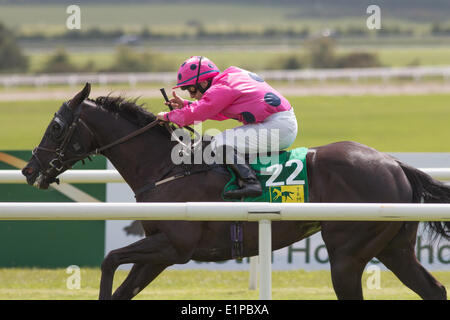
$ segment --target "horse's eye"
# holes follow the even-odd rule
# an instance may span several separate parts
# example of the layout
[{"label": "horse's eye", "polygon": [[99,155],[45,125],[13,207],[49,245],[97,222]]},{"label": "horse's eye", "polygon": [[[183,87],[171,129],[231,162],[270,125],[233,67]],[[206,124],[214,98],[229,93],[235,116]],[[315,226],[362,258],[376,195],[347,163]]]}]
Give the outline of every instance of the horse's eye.
[{"label": "horse's eye", "polygon": [[56,140],[60,139],[63,132],[63,129],[61,125],[60,124],[55,122],[56,123],[52,124],[52,135]]},{"label": "horse's eye", "polygon": [[61,130],[61,126],[57,123],[54,123],[52,127],[52,130],[55,131],[59,131]]}]

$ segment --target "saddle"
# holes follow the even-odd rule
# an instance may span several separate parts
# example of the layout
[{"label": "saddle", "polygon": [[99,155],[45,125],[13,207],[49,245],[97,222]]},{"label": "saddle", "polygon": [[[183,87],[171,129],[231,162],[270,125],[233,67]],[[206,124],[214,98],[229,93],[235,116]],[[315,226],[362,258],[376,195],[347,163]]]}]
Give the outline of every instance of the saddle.
[{"label": "saddle", "polygon": [[[288,202],[308,202],[308,187],[306,161],[306,156],[309,150],[303,147],[294,149],[289,151],[281,152],[275,155],[270,155],[256,158],[250,165],[255,172],[260,182],[263,189],[262,195],[257,197],[245,197],[242,201],[251,202],[273,202],[277,203]],[[237,179],[232,170],[229,170],[231,178],[224,188],[224,192],[227,190],[232,190],[238,188]],[[227,199],[223,197],[224,201],[241,201],[240,200]]]}]

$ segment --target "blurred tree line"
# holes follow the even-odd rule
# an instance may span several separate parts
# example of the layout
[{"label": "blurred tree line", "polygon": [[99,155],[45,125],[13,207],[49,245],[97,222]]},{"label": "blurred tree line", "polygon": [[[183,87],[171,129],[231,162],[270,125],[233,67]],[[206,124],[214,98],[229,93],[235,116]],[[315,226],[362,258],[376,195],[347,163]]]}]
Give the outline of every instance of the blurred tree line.
[{"label": "blurred tree line", "polygon": [[5,72],[22,72],[27,70],[28,66],[28,59],[22,54],[21,50],[16,41],[14,37],[10,31],[0,23],[0,71]]},{"label": "blurred tree line", "polygon": [[[246,39],[250,38],[259,40],[264,39],[279,39],[280,37],[294,39],[305,39],[318,32],[306,26],[301,28],[292,26],[286,27],[267,26],[260,30],[255,30],[243,29],[238,27],[220,31],[209,28],[196,19],[191,21],[187,21],[185,31],[174,33],[155,31],[146,26],[142,27],[140,31],[136,31],[134,35],[143,41],[168,40],[223,40]],[[49,34],[44,31],[29,32],[25,33],[18,32],[16,37],[20,40],[24,40],[39,41],[43,40],[62,41],[87,41],[96,40],[115,41],[121,37],[127,35],[127,31],[120,29],[109,30],[96,27],[92,27],[81,31],[77,30],[70,30],[57,34]],[[352,25],[345,27],[336,26],[331,29],[333,36],[337,38],[359,38],[372,36],[377,37],[389,37],[393,36],[410,37],[417,36],[417,29],[410,27],[384,24],[382,29],[376,30],[370,30],[363,26]],[[450,28],[446,29],[438,23],[434,23],[428,32],[431,35],[443,35],[438,32],[443,31],[449,32]]]},{"label": "blurred tree line", "polygon": [[124,45],[120,45],[115,50],[113,63],[109,67],[103,68],[96,67],[95,62],[91,60],[87,61],[84,65],[78,66],[72,62],[70,56],[64,48],[59,48],[51,55],[48,58],[38,72],[47,73],[67,73],[84,72],[88,73],[103,72],[153,72],[176,71],[174,69],[178,62],[168,60],[161,54],[153,53],[149,51],[139,52],[132,48]]},{"label": "blurred tree line", "polygon": [[292,54],[279,58],[275,61],[273,61],[267,69],[287,69],[318,68],[360,68],[381,67],[382,65],[378,57],[375,53],[365,52],[352,52],[339,55],[337,52],[337,43],[334,38],[325,36],[321,37],[317,37],[309,40],[305,43],[305,48],[304,53]]},{"label": "blurred tree line", "polygon": [[437,22],[433,24],[431,28],[431,33],[432,35],[441,36],[450,36],[450,26],[445,26]]},{"label": "blurred tree line", "polygon": [[[140,52],[133,48],[128,46],[121,45],[116,48],[112,65],[106,68],[96,68],[94,61],[88,61],[84,66],[77,66],[71,62],[70,56],[64,49],[60,48],[48,58],[39,72],[49,73],[78,72],[155,72],[176,71],[178,67],[179,61],[173,61],[162,54],[148,51]],[[376,54],[365,52],[354,52],[338,55],[336,41],[329,37],[321,37],[310,40],[306,43],[304,52],[295,54],[285,55],[280,54],[276,60],[268,63],[265,69],[280,69],[289,70],[307,68],[358,68],[379,67],[381,65]]]},{"label": "blurred tree line", "polygon": [[[82,66],[74,64],[71,60],[71,56],[62,48],[58,49],[48,57],[37,72],[47,73],[82,72],[151,72],[176,71],[179,61],[173,61],[162,54],[148,51],[140,51],[125,45],[118,45],[115,50],[113,63],[108,68],[97,68],[94,61],[90,60]],[[323,37],[310,38],[305,44],[303,52],[296,54],[284,55],[280,54],[278,58],[267,65],[265,69],[285,69],[318,68],[353,68],[376,67],[381,65],[376,55],[372,53],[360,52],[354,52],[338,56],[336,40],[331,37]],[[29,66],[28,59],[22,52],[11,32],[0,24],[0,72],[27,72]]]}]

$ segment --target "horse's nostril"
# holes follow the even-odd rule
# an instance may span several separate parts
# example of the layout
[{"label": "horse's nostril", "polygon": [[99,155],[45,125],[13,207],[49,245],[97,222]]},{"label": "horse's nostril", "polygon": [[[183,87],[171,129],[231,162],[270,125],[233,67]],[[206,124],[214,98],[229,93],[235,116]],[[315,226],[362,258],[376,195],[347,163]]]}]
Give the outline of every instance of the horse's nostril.
[{"label": "horse's nostril", "polygon": [[22,170],[22,174],[26,176],[33,174],[34,170],[32,167],[26,167]]}]

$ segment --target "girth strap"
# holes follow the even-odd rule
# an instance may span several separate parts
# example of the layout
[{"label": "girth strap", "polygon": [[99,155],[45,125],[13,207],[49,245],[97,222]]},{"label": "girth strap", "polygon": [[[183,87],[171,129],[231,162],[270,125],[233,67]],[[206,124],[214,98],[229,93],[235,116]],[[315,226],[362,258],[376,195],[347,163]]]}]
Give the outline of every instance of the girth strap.
[{"label": "girth strap", "polygon": [[231,224],[230,229],[231,240],[232,244],[231,249],[231,254],[233,259],[242,259],[243,255],[243,229],[242,222],[240,221],[236,221]]}]

